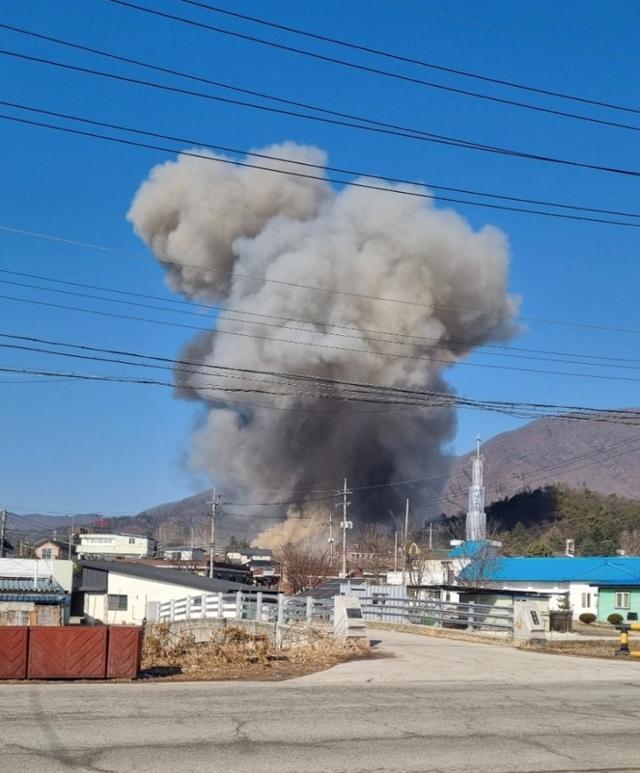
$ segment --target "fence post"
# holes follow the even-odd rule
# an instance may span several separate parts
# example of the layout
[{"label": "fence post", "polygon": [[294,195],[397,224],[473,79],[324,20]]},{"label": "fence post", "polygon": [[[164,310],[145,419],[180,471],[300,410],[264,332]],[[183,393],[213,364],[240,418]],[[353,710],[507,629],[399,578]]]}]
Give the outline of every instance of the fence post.
[{"label": "fence post", "polygon": [[277,622],[280,624],[284,622],[284,618],[285,598],[284,594],[278,594],[277,618]]},{"label": "fence post", "polygon": [[222,592],[218,592],[217,597],[217,618],[224,618],[224,597]]},{"label": "fence post", "polygon": [[308,627],[311,627],[312,623],[314,602],[314,598],[309,595],[306,599],[306,623]]},{"label": "fence post", "polygon": [[201,618],[204,619],[206,618],[206,612],[207,596],[206,594],[202,594],[201,601]]},{"label": "fence post", "polygon": [[236,619],[242,619],[243,615],[243,596],[242,591],[238,590],[236,594]]},{"label": "fence post", "polygon": [[262,618],[263,591],[259,591],[256,593],[255,616],[255,620],[261,620]]},{"label": "fence post", "polygon": [[186,596],[185,612],[185,616],[187,620],[191,619],[192,600],[192,596],[188,596],[187,598]]},{"label": "fence post", "polygon": [[174,622],[174,612],[175,606],[174,599],[170,599],[170,620]]}]

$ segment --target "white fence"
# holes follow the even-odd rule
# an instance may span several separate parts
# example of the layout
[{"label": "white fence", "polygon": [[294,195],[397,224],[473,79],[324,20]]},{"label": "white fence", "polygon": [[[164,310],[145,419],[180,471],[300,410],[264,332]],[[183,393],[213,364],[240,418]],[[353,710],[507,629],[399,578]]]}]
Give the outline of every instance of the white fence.
[{"label": "white fence", "polygon": [[[403,586],[368,586],[364,584],[346,583],[341,586],[341,595],[352,595],[360,599],[364,620],[392,623],[424,625],[428,626],[472,630],[484,630],[513,635],[514,621],[513,607],[471,602],[465,603],[407,596]],[[311,596],[297,596],[249,591],[239,591],[235,593],[217,593],[186,597],[159,604],[154,618],[158,622],[167,622],[206,619],[226,619],[247,620],[282,624],[301,623],[308,625],[332,625],[334,598],[316,599]]]},{"label": "white fence", "polygon": [[225,619],[252,620],[264,622],[290,623],[303,622],[308,625],[330,624],[333,619],[333,599],[315,599],[311,596],[299,597],[287,597],[282,594],[266,594],[262,592],[251,592],[239,591],[235,593],[221,593],[190,596],[159,604],[156,617],[156,622],[167,622],[204,619]]}]

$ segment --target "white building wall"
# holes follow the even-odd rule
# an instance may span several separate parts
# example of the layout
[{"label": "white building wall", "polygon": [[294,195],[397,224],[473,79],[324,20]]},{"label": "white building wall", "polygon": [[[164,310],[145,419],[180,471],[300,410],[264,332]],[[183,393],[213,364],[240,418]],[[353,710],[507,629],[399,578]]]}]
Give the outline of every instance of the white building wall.
[{"label": "white building wall", "polygon": [[79,555],[89,558],[93,556],[111,555],[128,556],[148,556],[151,551],[151,540],[145,537],[131,535],[109,534],[82,534],[80,538],[80,544],[77,549]]},{"label": "white building wall", "polygon": [[569,596],[574,618],[578,618],[583,613],[592,613],[597,615],[598,611],[598,590],[597,586],[592,586],[587,583],[570,583]]},{"label": "white building wall", "polygon": [[119,574],[113,571],[108,571],[108,587],[107,594],[112,595],[127,595],[127,611],[108,610],[106,595],[86,593],[84,609],[85,614],[97,621],[107,624],[141,624],[146,615],[148,601],[162,603],[183,598],[187,596],[201,596],[205,593],[202,589],[189,587],[159,581]]},{"label": "white building wall", "polygon": [[73,569],[74,563],[70,560],[54,560],[34,559],[0,558],[0,577],[9,578],[21,578],[52,577],[67,593],[72,590]]}]

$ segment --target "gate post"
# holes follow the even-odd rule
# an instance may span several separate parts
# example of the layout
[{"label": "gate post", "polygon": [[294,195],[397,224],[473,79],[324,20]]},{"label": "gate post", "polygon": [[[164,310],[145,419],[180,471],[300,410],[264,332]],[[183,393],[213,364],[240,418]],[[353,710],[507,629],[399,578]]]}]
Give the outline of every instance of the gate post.
[{"label": "gate post", "polygon": [[222,592],[218,592],[217,597],[217,618],[224,618],[224,597]]},{"label": "gate post", "polygon": [[263,595],[262,591],[258,591],[256,594],[255,615],[255,620],[262,620],[262,613]]},{"label": "gate post", "polygon": [[236,596],[236,619],[242,619],[243,615],[243,600],[242,602],[243,596],[242,591],[237,591]]}]

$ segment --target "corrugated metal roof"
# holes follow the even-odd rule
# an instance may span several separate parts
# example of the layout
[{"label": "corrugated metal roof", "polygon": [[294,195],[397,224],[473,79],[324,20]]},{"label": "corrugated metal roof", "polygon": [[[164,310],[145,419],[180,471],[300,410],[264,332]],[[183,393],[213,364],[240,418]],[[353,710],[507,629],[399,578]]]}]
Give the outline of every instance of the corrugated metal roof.
[{"label": "corrugated metal roof", "polygon": [[62,588],[59,584],[48,577],[38,577],[34,583],[34,578],[0,578],[0,593],[57,593],[64,592]]},{"label": "corrugated metal roof", "polygon": [[[481,569],[485,580],[500,582],[582,582],[600,585],[640,586],[640,557],[618,557],[596,556],[592,557],[503,557],[488,561]],[[462,579],[473,578],[474,572],[479,570],[472,562],[461,574]]]}]

